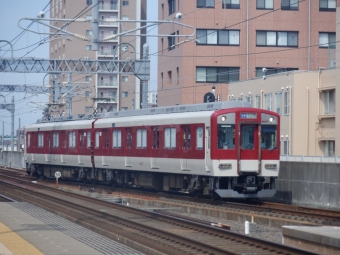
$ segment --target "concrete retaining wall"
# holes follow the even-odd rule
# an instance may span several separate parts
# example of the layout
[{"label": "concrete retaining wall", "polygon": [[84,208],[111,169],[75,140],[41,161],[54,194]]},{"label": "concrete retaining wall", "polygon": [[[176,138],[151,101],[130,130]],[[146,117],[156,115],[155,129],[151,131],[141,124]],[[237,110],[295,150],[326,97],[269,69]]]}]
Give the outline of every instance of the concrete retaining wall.
[{"label": "concrete retaining wall", "polygon": [[[11,155],[11,152],[9,151],[5,151],[0,153],[0,165],[3,166],[11,167],[16,168],[25,168],[24,152],[18,152],[14,151]],[[12,159],[11,157],[12,154]]]},{"label": "concrete retaining wall", "polygon": [[340,164],[336,163],[326,163],[304,162],[288,162],[280,161],[280,168],[281,166],[279,177],[276,181],[276,186],[277,192],[274,198],[275,201],[280,202],[285,202],[300,205],[308,205],[316,207],[325,207],[340,208]]}]

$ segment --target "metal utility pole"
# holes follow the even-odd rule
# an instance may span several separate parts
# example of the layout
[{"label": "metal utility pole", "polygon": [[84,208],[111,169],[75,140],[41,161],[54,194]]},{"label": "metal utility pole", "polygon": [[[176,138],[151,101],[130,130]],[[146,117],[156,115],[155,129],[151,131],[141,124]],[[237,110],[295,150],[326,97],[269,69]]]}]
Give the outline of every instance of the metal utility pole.
[{"label": "metal utility pole", "polygon": [[142,108],[147,108],[148,106],[148,87],[150,68],[150,63],[148,59],[149,57],[149,48],[148,44],[145,43],[143,46],[143,61],[145,61],[143,67],[144,65],[144,70],[141,70],[141,72],[145,71],[144,72],[143,78],[141,78],[142,82],[142,91],[143,95],[142,100]]},{"label": "metal utility pole", "polygon": [[68,93],[66,97],[67,99],[68,110],[68,114],[69,116],[72,115],[72,96],[71,92],[72,88],[72,73],[69,73],[68,78],[68,83],[67,87]]},{"label": "metal utility pole", "polygon": [[20,149],[20,142],[21,128],[20,130],[21,121],[19,117],[19,131],[17,141],[17,151],[20,151],[21,147]]},{"label": "metal utility pole", "polygon": [[92,0],[92,42],[92,50],[94,51],[98,51],[99,47],[99,39],[98,41],[99,33],[99,5],[98,1],[100,0]]}]

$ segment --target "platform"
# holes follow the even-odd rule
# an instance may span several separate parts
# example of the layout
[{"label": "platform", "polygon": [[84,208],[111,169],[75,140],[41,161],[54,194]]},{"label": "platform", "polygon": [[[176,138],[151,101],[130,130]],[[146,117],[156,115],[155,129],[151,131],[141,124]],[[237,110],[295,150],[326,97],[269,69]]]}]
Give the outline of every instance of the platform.
[{"label": "platform", "polygon": [[282,232],[283,236],[283,244],[311,251],[321,254],[334,255],[340,254],[340,227],[324,226],[283,226]]},{"label": "platform", "polygon": [[42,254],[55,255],[84,255],[123,254],[140,255],[141,253],[124,245],[102,236],[85,228],[71,222],[61,217],[29,203],[22,202],[20,203],[12,202],[8,203],[2,202],[0,205],[0,255],[38,255]]}]

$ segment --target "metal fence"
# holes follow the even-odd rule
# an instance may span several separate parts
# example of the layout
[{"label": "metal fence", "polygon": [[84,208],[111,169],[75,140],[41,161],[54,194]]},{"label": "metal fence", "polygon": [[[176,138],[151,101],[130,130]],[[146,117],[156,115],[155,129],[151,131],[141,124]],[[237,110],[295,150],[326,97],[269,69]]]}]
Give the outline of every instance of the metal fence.
[{"label": "metal fence", "polygon": [[340,157],[317,156],[305,156],[287,155],[281,155],[280,157],[280,161],[299,162],[313,162],[334,163],[340,163]]}]

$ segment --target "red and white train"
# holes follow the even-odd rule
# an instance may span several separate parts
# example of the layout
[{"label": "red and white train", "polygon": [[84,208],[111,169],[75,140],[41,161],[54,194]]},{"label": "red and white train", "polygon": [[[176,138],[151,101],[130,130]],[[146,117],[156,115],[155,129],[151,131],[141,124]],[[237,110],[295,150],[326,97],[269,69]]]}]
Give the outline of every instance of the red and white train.
[{"label": "red and white train", "polygon": [[27,173],[42,177],[53,177],[56,171],[61,172],[63,178],[69,178],[87,181],[96,181],[119,185],[128,185],[160,190],[186,192],[198,195],[243,198],[270,197],[275,194],[275,180],[279,173],[279,136],[280,119],[278,113],[251,107],[245,102],[235,101],[222,102],[154,108],[100,114],[96,118],[90,119],[85,116],[74,116],[54,118],[47,122],[42,121],[25,127],[25,153]]}]

